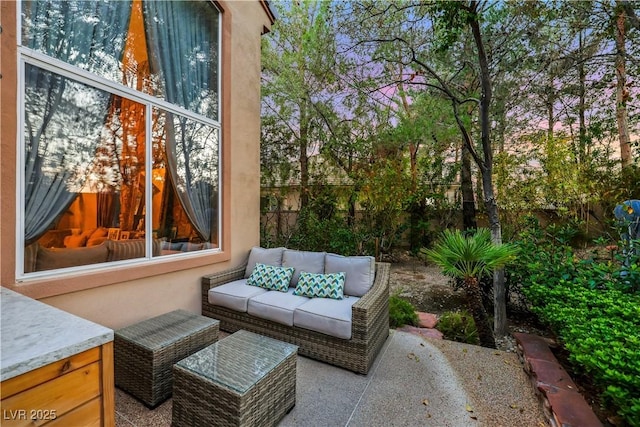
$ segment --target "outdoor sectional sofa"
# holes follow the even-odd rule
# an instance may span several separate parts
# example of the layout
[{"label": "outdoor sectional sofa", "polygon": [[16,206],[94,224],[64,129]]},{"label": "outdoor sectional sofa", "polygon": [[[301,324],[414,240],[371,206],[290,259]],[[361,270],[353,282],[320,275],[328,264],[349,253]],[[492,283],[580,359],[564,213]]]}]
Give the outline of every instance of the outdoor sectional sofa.
[{"label": "outdoor sectional sofa", "polygon": [[[220,320],[220,330],[231,332],[243,329],[297,345],[299,354],[363,374],[367,373],[389,334],[389,263],[376,263],[373,257],[344,257],[330,253],[298,251],[284,248],[267,249],[255,247],[251,251],[247,263],[239,267],[202,277],[202,314]],[[302,271],[317,276],[344,273],[344,295],[343,299],[307,297],[294,294]],[[288,289],[270,290],[246,284],[252,279],[251,275],[259,264],[295,269]]]}]

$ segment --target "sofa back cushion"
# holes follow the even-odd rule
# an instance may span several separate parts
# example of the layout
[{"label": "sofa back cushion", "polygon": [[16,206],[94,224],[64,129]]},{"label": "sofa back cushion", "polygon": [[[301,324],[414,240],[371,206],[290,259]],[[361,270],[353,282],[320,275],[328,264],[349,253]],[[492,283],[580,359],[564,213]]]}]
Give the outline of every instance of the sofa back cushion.
[{"label": "sofa back cushion", "polygon": [[285,248],[281,247],[275,248],[269,248],[253,247],[251,250],[245,272],[244,279],[249,278],[255,268],[257,262],[258,263],[281,267],[282,265],[282,258]]},{"label": "sofa back cushion", "polygon": [[324,273],[325,257],[325,252],[314,252],[285,249],[282,258],[282,266],[287,267],[292,267],[295,269],[290,286],[296,286],[299,280],[300,272],[304,271],[310,273]]},{"label": "sofa back cushion", "polygon": [[339,255],[328,253],[325,258],[325,273],[332,273],[345,272],[345,278],[344,294],[359,297],[363,296],[373,285],[375,274],[375,259],[370,256],[353,256],[347,257]]},{"label": "sofa back cushion", "polygon": [[[146,244],[145,239],[136,239],[116,241],[108,239],[105,243],[108,250],[108,255],[107,259],[109,262],[125,260],[145,257],[145,246]],[[158,239],[154,239],[152,247],[152,255],[157,256],[161,254],[161,241]]]},{"label": "sofa back cushion", "polygon": [[91,247],[67,248],[53,248],[49,249],[41,247],[38,248],[36,266],[36,271],[40,271],[84,265],[102,263],[106,262],[108,253],[107,246],[103,244]]},{"label": "sofa back cushion", "polygon": [[106,243],[109,252],[108,257],[109,262],[136,258],[145,257],[145,240],[141,239],[117,241],[108,239]]}]

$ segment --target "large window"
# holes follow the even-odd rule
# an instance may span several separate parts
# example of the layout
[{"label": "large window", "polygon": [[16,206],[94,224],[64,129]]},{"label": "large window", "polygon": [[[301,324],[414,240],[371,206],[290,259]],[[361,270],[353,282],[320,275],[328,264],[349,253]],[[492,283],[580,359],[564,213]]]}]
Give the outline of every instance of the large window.
[{"label": "large window", "polygon": [[219,76],[220,14],[210,1],[85,0],[75,1],[48,0],[21,2],[21,40],[20,47],[21,81],[20,110],[22,125],[21,143],[20,227],[24,252],[23,274],[43,275],[42,271],[65,269],[92,269],[109,262],[132,262],[220,248],[221,177],[220,168]]}]

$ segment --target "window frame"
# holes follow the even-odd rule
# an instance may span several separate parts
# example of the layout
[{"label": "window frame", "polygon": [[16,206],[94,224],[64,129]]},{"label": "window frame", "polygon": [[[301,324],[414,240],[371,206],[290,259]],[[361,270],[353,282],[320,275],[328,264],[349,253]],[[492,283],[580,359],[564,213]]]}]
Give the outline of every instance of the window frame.
[{"label": "window frame", "polygon": [[[230,256],[228,241],[230,208],[228,204],[230,187],[229,174],[230,161],[227,157],[229,140],[229,118],[225,111],[229,104],[223,86],[229,75],[229,39],[222,34],[229,34],[229,23],[219,2],[209,2],[218,12],[218,50],[217,73],[218,95],[217,99],[218,120],[199,115],[155,96],[131,88],[74,66],[22,45],[22,6],[19,0],[16,6],[17,107],[16,178],[15,280],[18,285],[30,285],[27,294],[41,295],[47,285],[46,296],[53,295],[177,271],[229,260]],[[146,118],[145,183],[146,190],[152,188],[151,179],[152,157],[151,142],[152,110],[156,108],[183,116],[216,129],[218,133],[218,210],[217,214],[218,234],[217,247],[198,251],[152,257],[153,238],[145,238],[146,256],[142,258],[28,273],[24,273],[24,202],[25,181],[24,160],[25,139],[24,130],[25,90],[25,71],[26,63],[109,93],[126,98],[144,105]],[[151,209],[146,209],[145,236],[152,236]],[[145,206],[152,206],[152,191],[145,191]],[[117,278],[106,273],[114,270],[120,273]],[[90,279],[96,279],[89,285]]]}]

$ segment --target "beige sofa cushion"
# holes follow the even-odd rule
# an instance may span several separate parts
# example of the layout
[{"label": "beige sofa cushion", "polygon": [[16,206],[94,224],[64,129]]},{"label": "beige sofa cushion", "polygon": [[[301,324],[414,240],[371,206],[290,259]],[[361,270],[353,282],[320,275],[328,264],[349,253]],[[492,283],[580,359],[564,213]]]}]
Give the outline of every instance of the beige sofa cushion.
[{"label": "beige sofa cushion", "polygon": [[36,242],[25,247],[24,254],[24,273],[28,273],[36,271],[37,255],[39,247],[39,244]]},{"label": "beige sofa cushion", "polygon": [[135,240],[125,240],[123,241],[107,240],[106,245],[109,251],[108,258],[109,262],[145,257],[145,239],[137,239]]},{"label": "beige sofa cushion", "polygon": [[88,239],[87,236],[81,235],[72,235],[74,234],[67,236],[64,238],[64,244],[66,248],[74,248],[87,246],[86,245]]},{"label": "beige sofa cushion", "polygon": [[86,245],[87,246],[95,246],[101,244],[107,240],[109,238],[106,236],[102,236],[104,237],[92,237],[87,240]]}]

